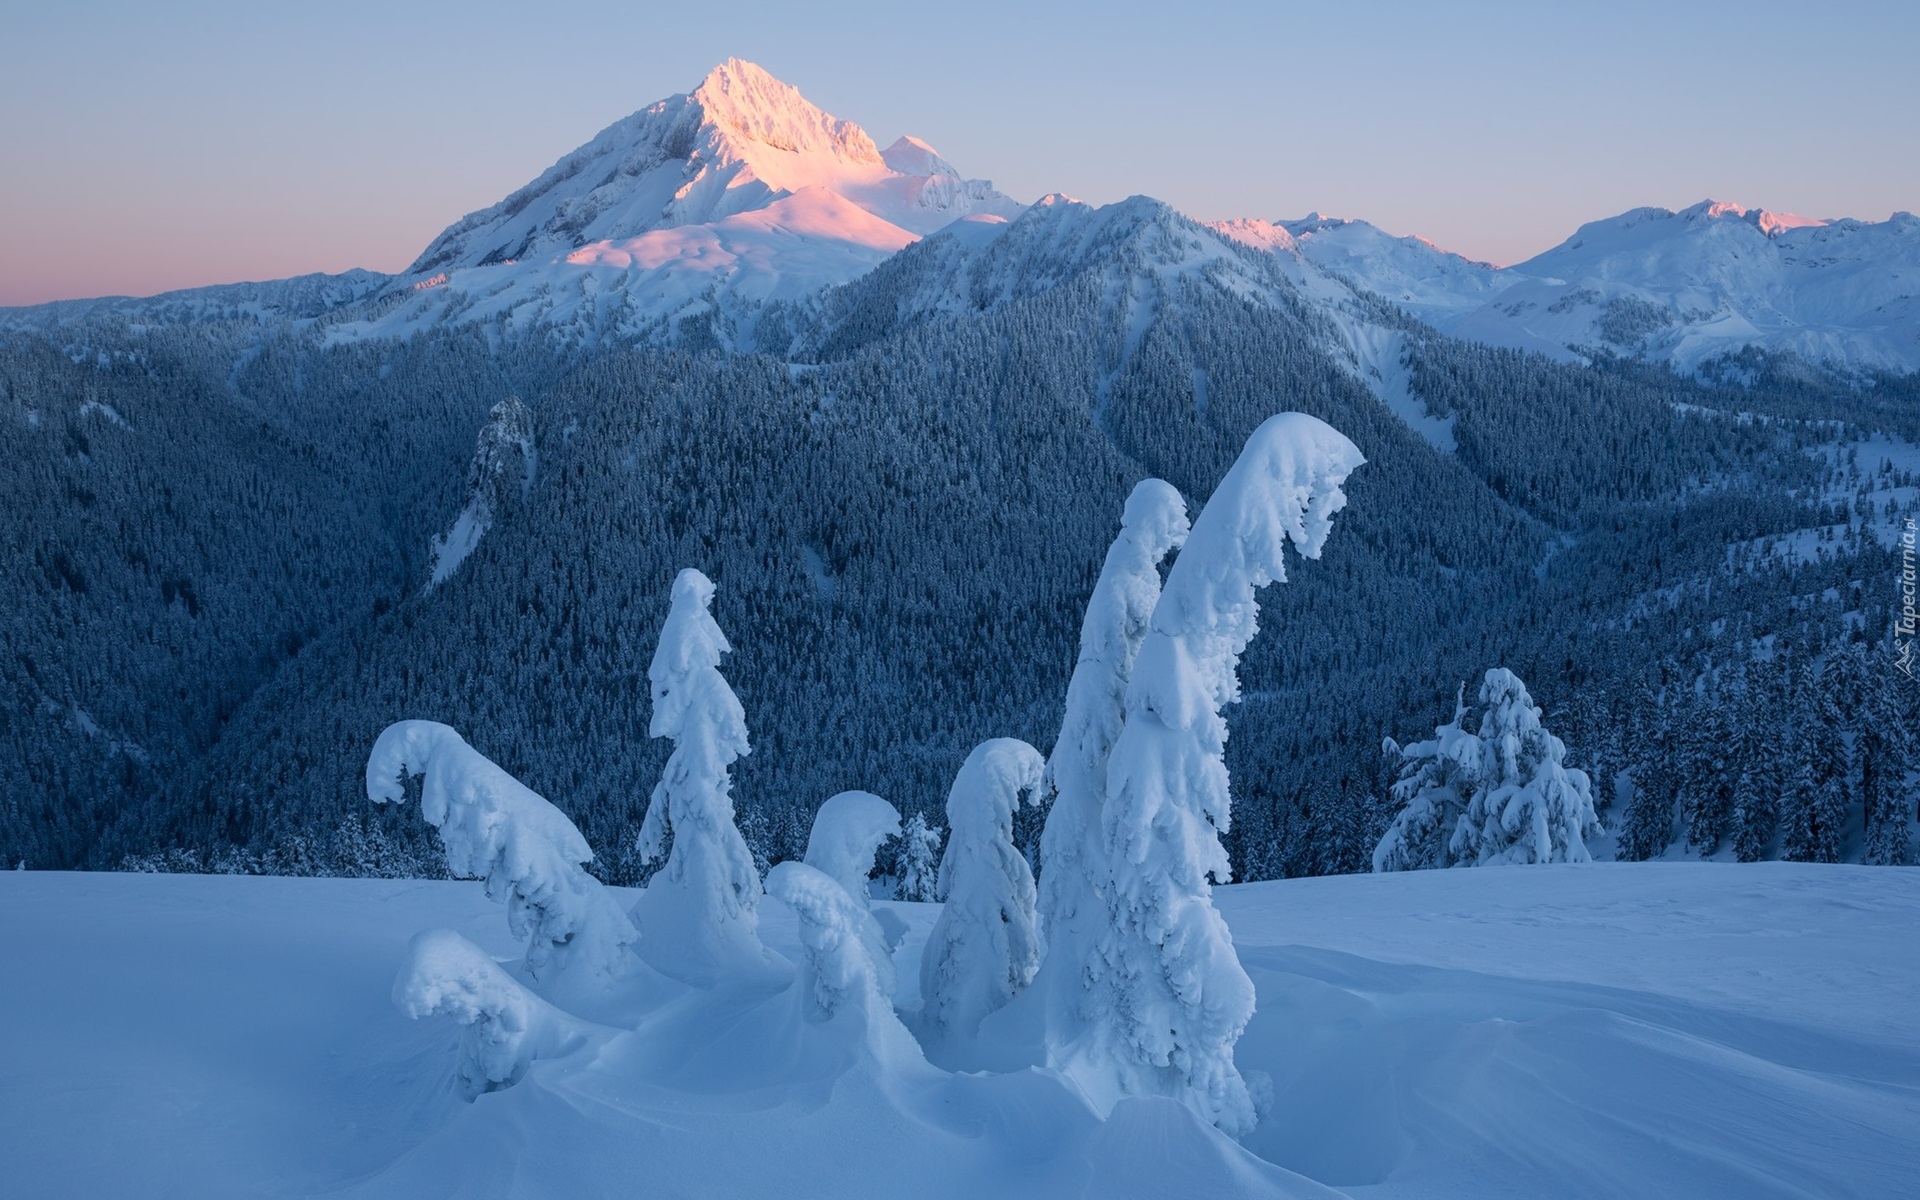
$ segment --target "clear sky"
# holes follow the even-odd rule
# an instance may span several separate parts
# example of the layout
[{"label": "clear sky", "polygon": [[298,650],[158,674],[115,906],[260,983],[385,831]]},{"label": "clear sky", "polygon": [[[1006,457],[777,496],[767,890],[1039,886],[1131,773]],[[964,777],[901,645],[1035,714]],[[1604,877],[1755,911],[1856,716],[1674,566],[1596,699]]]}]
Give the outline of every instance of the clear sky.
[{"label": "clear sky", "polygon": [[885,144],[903,132],[924,137],[960,168],[1025,201],[1056,190],[1098,203],[1147,192],[1197,217],[1352,215],[1481,259],[1516,262],[1563,240],[1580,223],[1644,204],[1678,207],[1709,197],[1813,215],[1883,219],[1896,209],[1920,210],[1920,3],[1910,0],[1815,4],[1709,3],[1286,3],[888,3],[527,3],[0,0],[0,305],[363,267],[396,271],[462,213],[493,203],[619,116],[693,85],[729,54],[755,61]]}]

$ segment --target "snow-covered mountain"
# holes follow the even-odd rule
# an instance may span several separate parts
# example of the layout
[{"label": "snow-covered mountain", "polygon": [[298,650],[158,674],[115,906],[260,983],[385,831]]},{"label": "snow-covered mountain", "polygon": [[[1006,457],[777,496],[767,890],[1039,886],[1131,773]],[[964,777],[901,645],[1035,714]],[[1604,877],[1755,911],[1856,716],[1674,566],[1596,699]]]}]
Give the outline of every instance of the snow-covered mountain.
[{"label": "snow-covered mountain", "polygon": [[1604,353],[1642,357],[1691,372],[1713,358],[1750,346],[1844,369],[1920,370],[1920,218],[1899,212],[1885,222],[1825,221],[1705,200],[1679,212],[1647,207],[1582,226],[1566,243],[1507,269],[1469,260],[1414,237],[1394,237],[1363,221],[1310,216],[1294,221],[1236,220],[1214,225],[1222,234],[1291,262],[1295,275],[1311,270],[1379,296],[1443,332],[1471,341],[1538,351],[1567,361]]},{"label": "snow-covered mountain", "polygon": [[905,136],[883,151],[861,127],[827,114],[755,64],[729,58],[690,93],[670,97],[618,121],[503,201],[450,225],[388,290],[401,302],[375,319],[342,328],[344,334],[386,333],[444,319],[503,319],[515,327],[556,327],[577,335],[643,334],[693,319],[710,320],[725,344],[749,345],[756,311],[769,302],[798,301],[862,274],[897,250],[959,218],[977,215],[1012,217],[1023,207],[982,181],[965,179],[927,143]]},{"label": "snow-covered mountain", "polygon": [[49,330],[79,321],[117,318],[147,324],[188,324],[227,320],[267,323],[308,321],[371,297],[392,282],[390,275],[354,268],[338,274],[315,273],[278,280],[224,284],[177,290],[146,297],[108,297],[51,302],[33,306],[0,308],[0,328]]},{"label": "snow-covered mountain", "polygon": [[990,311],[1052,290],[1091,273],[1099,276],[1102,305],[1117,312],[1130,328],[1143,328],[1182,280],[1207,280],[1235,294],[1276,305],[1289,292],[1287,273],[1157,200],[1142,195],[1099,207],[1058,194],[1045,197],[1010,221],[986,214],[963,219],[885,264],[871,278],[828,297],[822,312],[826,329],[842,338],[850,328],[866,339],[942,318]]},{"label": "snow-covered mountain", "polygon": [[1302,219],[1276,222],[1248,219],[1220,222],[1211,226],[1227,237],[1298,264],[1295,274],[1315,272],[1377,294],[1432,325],[1444,328],[1507,288],[1517,277],[1490,264],[1474,261],[1443,250],[1420,237],[1396,237],[1363,220],[1331,218],[1312,213]]},{"label": "snow-covered mountain", "polygon": [[1851,368],[1920,369],[1920,218],[1901,212],[1884,222],[1822,221],[1705,200],[1679,212],[1647,207],[1583,226],[1563,244],[1504,272],[1518,278],[1497,297],[1444,328],[1462,338],[1559,354],[1591,348],[1647,357],[1689,372],[1713,357],[1748,346]]},{"label": "snow-covered mountain", "polygon": [[505,332],[543,331],[566,342],[655,339],[749,350],[813,346],[825,297],[927,236],[945,230],[944,249],[915,261],[915,282],[887,323],[928,319],[1047,289],[1063,268],[1156,224],[1166,232],[1151,269],[1207,276],[1239,295],[1277,286],[1222,243],[1264,251],[1295,294],[1341,326],[1347,351],[1371,382],[1396,370],[1388,327],[1367,315],[1383,299],[1445,334],[1575,360],[1601,353],[1644,357],[1686,371],[1749,345],[1846,370],[1920,371],[1920,218],[1901,212],[1883,222],[1821,221],[1707,200],[1679,212],[1647,207],[1584,225],[1562,245],[1514,267],[1494,267],[1355,219],[1233,220],[1202,227],[1143,197],[1096,209],[1051,195],[1031,210],[980,180],[966,179],[927,142],[904,136],[882,150],[860,126],[826,113],[758,66],[730,58],[690,92],[666,98],[614,123],[509,197],[452,224],[398,277],[363,272],[187,291],[145,300],[84,301],[0,311],[0,326],[47,327],[104,315],[142,322],[251,317],[264,322],[326,320],[335,341],[402,336],[442,323],[483,323]]}]

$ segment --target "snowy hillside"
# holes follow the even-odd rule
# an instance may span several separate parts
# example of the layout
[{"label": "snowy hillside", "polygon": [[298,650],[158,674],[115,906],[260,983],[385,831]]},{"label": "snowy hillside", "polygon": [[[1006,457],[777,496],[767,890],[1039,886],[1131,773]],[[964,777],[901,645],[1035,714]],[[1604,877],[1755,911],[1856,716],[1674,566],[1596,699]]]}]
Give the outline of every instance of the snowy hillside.
[{"label": "snowy hillside", "polygon": [[187,324],[226,320],[246,320],[269,324],[281,321],[304,322],[371,297],[389,284],[391,278],[381,273],[355,269],[335,275],[313,274],[265,282],[244,282],[178,290],[144,298],[114,297],[56,302],[19,308],[0,308],[0,328],[50,330],[85,319],[119,319],[152,324]]},{"label": "snowy hillside", "polygon": [[1310,217],[1278,223],[1242,219],[1214,226],[1226,235],[1385,298],[1435,328],[1459,338],[1575,359],[1599,352],[1648,358],[1690,373],[1708,360],[1751,346],[1845,369],[1920,370],[1920,220],[1903,212],[1884,222],[1824,221],[1705,200],[1680,212],[1648,207],[1584,225],[1560,247],[1508,268],[1473,262],[1412,237],[1395,238],[1362,221]]},{"label": "snowy hillside", "polygon": [[1229,293],[1277,308],[1292,291],[1283,272],[1159,201],[1141,196],[1098,207],[1061,195],[1049,195],[1009,221],[983,217],[961,221],[892,260],[868,280],[828,297],[815,341],[863,341],[945,318],[991,312],[1094,274],[1103,308],[1130,330],[1130,342],[1176,296],[1182,281],[1207,282]]},{"label": "snowy hillside", "polygon": [[501,319],[516,327],[556,327],[575,336],[646,333],[692,317],[717,318],[726,342],[750,344],[755,309],[769,301],[794,301],[856,276],[916,239],[968,214],[1014,215],[1022,207],[982,181],[964,179],[924,141],[903,137],[883,152],[858,125],[828,115],[756,65],[729,58],[690,93],[667,98],[617,122],[505,200],[450,225],[389,289],[404,302],[375,320],[341,329],[340,337],[395,332],[439,320]]},{"label": "snowy hillside", "polygon": [[1903,212],[1880,224],[1848,220],[1823,222],[1707,200],[1677,213],[1650,207],[1586,225],[1561,245],[1512,269],[1530,278],[1452,328],[1458,336],[1520,346],[1591,346],[1664,360],[1686,371],[1717,355],[1751,345],[1820,362],[1905,371],[1920,369],[1920,219]]},{"label": "snowy hillside", "polygon": [[1324,217],[1315,212],[1302,219],[1274,223],[1258,220],[1239,220],[1217,223],[1213,227],[1232,239],[1298,263],[1296,276],[1319,273],[1374,293],[1442,330],[1508,287],[1516,278],[1498,268],[1447,252],[1418,237],[1394,237],[1365,221]]},{"label": "snowy hillside", "polygon": [[[504,959],[515,955],[500,912],[477,883],[35,873],[0,874],[0,926],[10,947],[10,985],[0,997],[0,1140],[11,1197],[189,1194],[204,1199],[335,1193],[374,1197],[595,1195],[643,1180],[659,1195],[1220,1196],[1890,1197],[1906,1193],[1920,1131],[1920,1032],[1911,1011],[1920,983],[1920,871],[1789,865],[1647,864],[1339,877],[1219,888],[1215,894],[1258,991],[1258,1011],[1239,1049],[1241,1066],[1272,1076],[1273,1106],[1239,1149],[1171,1104],[1136,1102],[1103,1124],[1047,1072],[952,1076],[921,1063],[793,1059],[762,1036],[761,1006],[707,1024],[661,1010],[636,1032],[535,1070],[522,1085],[467,1102],[456,1087],[454,1027],[406,1020],[387,997],[415,931],[444,925]],[[911,930],[897,957],[905,1005],[936,907],[885,903]],[[803,955],[790,910],[763,898],[761,935],[789,960]]]}]

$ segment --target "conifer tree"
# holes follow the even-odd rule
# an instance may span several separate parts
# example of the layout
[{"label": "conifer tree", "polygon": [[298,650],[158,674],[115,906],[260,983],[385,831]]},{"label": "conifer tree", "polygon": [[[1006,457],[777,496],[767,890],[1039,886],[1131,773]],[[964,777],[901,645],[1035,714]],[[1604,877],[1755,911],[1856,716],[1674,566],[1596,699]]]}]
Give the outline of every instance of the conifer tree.
[{"label": "conifer tree", "polygon": [[686,568],[675,580],[670,611],[649,669],[653,706],[650,734],[673,739],[674,747],[651,797],[637,846],[647,862],[667,854],[667,862],[648,882],[633,911],[642,933],[641,956],[662,973],[705,987],[727,977],[751,976],[766,969],[769,957],[757,938],[757,903],[762,887],[751,853],[735,824],[728,765],[750,751],[743,709],[718,669],[720,657],[732,649],[709,611],[715,585],[702,572]]}]

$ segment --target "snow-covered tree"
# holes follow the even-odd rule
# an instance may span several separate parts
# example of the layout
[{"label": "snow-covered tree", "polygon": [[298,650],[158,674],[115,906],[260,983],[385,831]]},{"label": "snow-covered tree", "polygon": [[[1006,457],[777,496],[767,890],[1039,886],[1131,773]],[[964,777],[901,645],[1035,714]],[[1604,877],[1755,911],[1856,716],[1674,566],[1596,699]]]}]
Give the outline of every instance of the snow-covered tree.
[{"label": "snow-covered tree", "polygon": [[1760,862],[1777,833],[1782,779],[1778,763],[1787,730],[1786,715],[1767,685],[1768,677],[1757,664],[1749,669],[1736,706],[1736,733],[1732,754],[1735,766],[1733,795],[1732,838],[1737,861]]},{"label": "snow-covered tree", "polygon": [[1676,768],[1673,759],[1674,748],[1665,693],[1643,684],[1635,692],[1629,717],[1631,749],[1625,756],[1631,782],[1631,795],[1618,821],[1615,852],[1621,861],[1643,861],[1661,856],[1672,841]]},{"label": "snow-covered tree", "polygon": [[1466,715],[1463,684],[1457,695],[1453,720],[1436,728],[1435,738],[1400,748],[1389,737],[1385,744],[1386,753],[1401,755],[1401,774],[1391,790],[1392,799],[1400,807],[1387,831],[1373,851],[1372,870],[1382,872],[1454,866],[1451,848],[1453,835],[1479,777],[1483,755],[1479,739],[1462,728]]},{"label": "snow-covered tree", "polygon": [[939,871],[938,890],[944,904],[921,957],[922,1031],[936,1042],[972,1037],[984,1017],[1005,1005],[1031,982],[1040,962],[1033,873],[1013,842],[1013,811],[1023,798],[1036,803],[1046,762],[1035,748],[1017,739],[1000,738],[981,743],[969,755],[952,785],[946,807],[950,833]]},{"label": "snow-covered tree", "polygon": [[1820,673],[1820,684],[1816,701],[1818,729],[1814,772],[1818,798],[1817,812],[1822,816],[1824,831],[1818,843],[1832,852],[1816,861],[1838,862],[1841,858],[1843,833],[1855,798],[1853,756],[1846,737],[1848,715],[1841,704],[1852,699],[1845,691],[1844,669],[1836,665],[1834,659],[1848,657],[1837,653]]},{"label": "snow-covered tree", "polygon": [[1890,672],[1869,687],[1860,707],[1860,732],[1856,741],[1864,826],[1863,862],[1878,865],[1905,865],[1911,861],[1912,848],[1909,828],[1915,812],[1914,795],[1907,785],[1911,756],[1907,718],[1889,684],[1898,676]]},{"label": "snow-covered tree", "polygon": [[883,798],[865,791],[846,791],[829,798],[814,816],[804,862],[839,882],[857,903],[871,911],[884,934],[889,951],[902,943],[908,931],[906,923],[889,909],[872,908],[869,883],[878,849],[883,843],[900,835],[902,827],[897,809]]},{"label": "snow-covered tree", "polygon": [[458,933],[445,929],[425,931],[412,939],[407,960],[393,986],[394,1005],[412,1019],[446,1015],[464,1027],[457,1070],[464,1091],[470,1099],[517,1083],[534,1060],[569,1055],[592,1040],[596,1031],[521,986],[486,953]]},{"label": "snow-covered tree", "polygon": [[632,911],[644,936],[640,954],[658,971],[704,987],[725,976],[761,974],[769,958],[757,935],[757,902],[762,886],[750,851],[735,824],[728,767],[750,751],[743,709],[718,669],[722,654],[732,649],[709,611],[715,585],[700,571],[686,568],[675,579],[670,610],[649,669],[653,709],[650,735],[671,738],[675,745],[652,794],[639,837],[639,853],[649,863],[667,853],[667,864],[653,875]]},{"label": "snow-covered tree", "polygon": [[883,798],[865,791],[844,791],[826,800],[814,816],[804,862],[837,881],[864,907],[869,907],[869,882],[877,850],[885,841],[901,835],[901,822],[897,809]]},{"label": "snow-covered tree", "polygon": [[938,826],[929,826],[923,815],[917,811],[906,821],[900,852],[900,875],[896,895],[902,901],[931,902],[938,900],[938,865],[941,857],[942,831]]},{"label": "snow-covered tree", "polygon": [[831,876],[804,863],[786,862],[776,865],[768,874],[767,891],[795,912],[804,959],[796,986],[803,1014],[812,1022],[832,1021],[850,1011],[871,1030],[876,1022],[896,1022],[890,1002],[895,984],[893,964],[881,930],[870,911]]},{"label": "snow-covered tree", "polygon": [[1584,772],[1564,767],[1565,746],[1540,723],[1542,714],[1519,679],[1503,667],[1488,670],[1479,695],[1482,709],[1477,736],[1482,751],[1473,794],[1455,831],[1450,849],[1455,863],[1477,865],[1591,861],[1584,841],[1601,831],[1592,804],[1590,783]]},{"label": "snow-covered tree", "polygon": [[1257,1118],[1247,1085],[1233,1062],[1233,1048],[1254,1010],[1254,988],[1237,958],[1227,926],[1212,904],[1210,881],[1226,882],[1232,874],[1221,836],[1231,821],[1224,707],[1239,698],[1238,659],[1257,631],[1258,588],[1286,578],[1284,547],[1316,559],[1346,498],[1340,484],[1364,459],[1349,439],[1314,417],[1290,412],[1271,417],[1257,429],[1196,520],[1152,614],[1126,693],[1124,723],[1109,758],[1102,822],[1108,918],[1097,948],[1098,971],[1086,1034],[1061,1055],[1064,1067],[1103,1109],[1125,1094],[1172,1096],[1232,1135],[1249,1131]]},{"label": "snow-covered tree", "polygon": [[1110,548],[1088,603],[1081,632],[1079,657],[1067,690],[1065,717],[1046,771],[1054,792],[1041,839],[1043,869],[1039,883],[1038,909],[1047,947],[1036,985],[1045,991],[1050,1044],[1062,1044],[1079,1035],[1090,985],[1092,949],[1108,918],[1104,895],[1108,875],[1100,815],[1106,796],[1108,756],[1123,726],[1126,686],[1162,587],[1158,566],[1167,553],[1185,540],[1189,527],[1184,500],[1170,484],[1149,478],[1136,485],[1124,508],[1120,533]]},{"label": "snow-covered tree", "polygon": [[1729,746],[1734,732],[1727,713],[1714,695],[1694,696],[1689,706],[1691,719],[1678,738],[1688,843],[1704,858],[1712,855],[1731,832],[1737,775]]},{"label": "snow-covered tree", "polygon": [[406,777],[422,774],[421,813],[439,831],[449,872],[458,877],[485,879],[488,895],[506,903],[511,931],[527,944],[526,967],[537,979],[551,980],[563,972],[585,978],[617,975],[626,946],[638,936],[633,924],[601,883],[582,868],[594,856],[582,834],[562,812],[468,745],[452,727],[414,719],[390,725],[377,740],[366,767],[366,793],[374,802],[404,803]]}]

